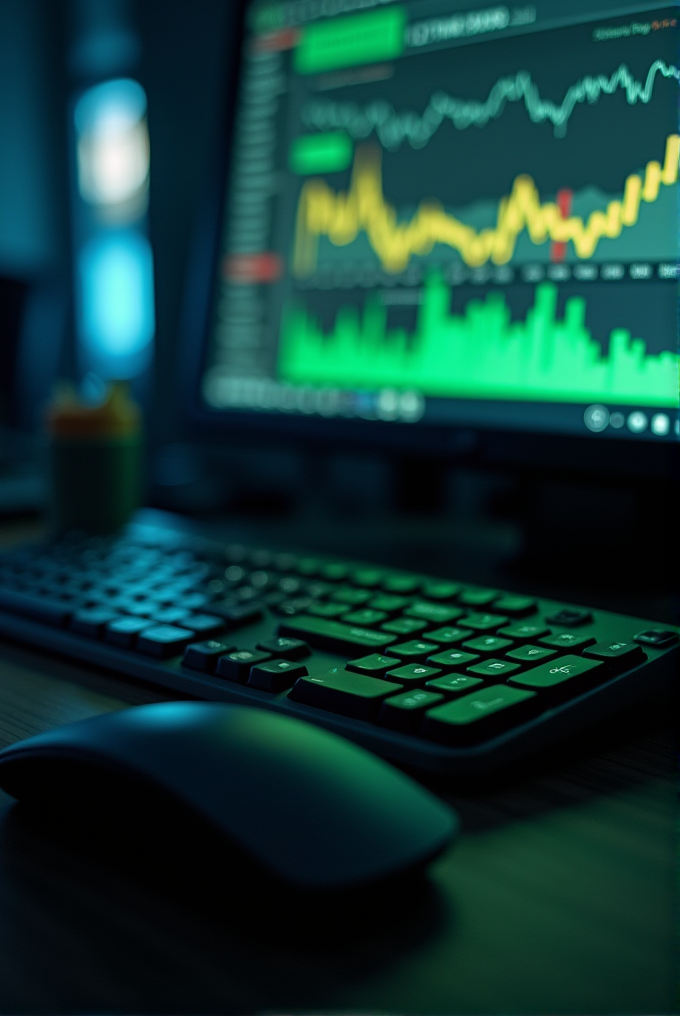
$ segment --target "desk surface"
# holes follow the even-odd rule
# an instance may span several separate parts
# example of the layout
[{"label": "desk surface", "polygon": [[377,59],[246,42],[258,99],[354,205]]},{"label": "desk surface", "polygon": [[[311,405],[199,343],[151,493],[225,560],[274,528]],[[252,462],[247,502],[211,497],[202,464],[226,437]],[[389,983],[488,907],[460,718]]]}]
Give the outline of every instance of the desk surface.
[{"label": "desk surface", "polygon": [[[35,825],[0,791],[0,1013],[398,1012],[403,1013],[667,1013],[675,1010],[675,835],[674,742],[668,709],[655,704],[624,714],[545,755],[493,785],[467,789],[429,781],[462,815],[463,832],[457,843],[431,867],[428,879],[412,894],[309,910],[241,885],[238,871],[210,860],[198,879],[195,865],[182,865],[181,833],[159,863],[127,861],[98,844]],[[66,722],[161,697],[157,691],[9,645],[0,646],[0,745]]]}]

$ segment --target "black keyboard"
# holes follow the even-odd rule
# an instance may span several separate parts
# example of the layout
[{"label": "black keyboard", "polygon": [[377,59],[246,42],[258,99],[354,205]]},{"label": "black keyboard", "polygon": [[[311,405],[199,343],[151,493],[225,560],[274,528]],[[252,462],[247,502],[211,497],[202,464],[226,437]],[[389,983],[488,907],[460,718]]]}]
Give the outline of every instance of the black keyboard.
[{"label": "black keyboard", "polygon": [[114,538],[68,536],[57,543],[29,545],[0,555],[0,634],[189,696],[258,706],[295,715],[340,733],[394,761],[441,773],[473,773],[497,768],[513,758],[538,749],[660,689],[677,668],[678,631],[640,618],[331,557],[230,544],[169,526],[145,522],[143,517]]}]

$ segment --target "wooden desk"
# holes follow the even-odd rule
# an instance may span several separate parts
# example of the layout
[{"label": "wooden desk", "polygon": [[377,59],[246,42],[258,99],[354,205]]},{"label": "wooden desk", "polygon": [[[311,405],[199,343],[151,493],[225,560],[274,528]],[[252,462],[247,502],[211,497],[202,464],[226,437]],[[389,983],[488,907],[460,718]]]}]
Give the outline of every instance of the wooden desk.
[{"label": "wooden desk", "polygon": [[[0,1013],[55,1013],[83,1011],[130,1013],[270,1012],[303,1010],[420,1013],[666,1013],[674,1007],[674,801],[672,737],[657,706],[623,716],[508,779],[506,785],[466,792],[440,784],[436,788],[458,808],[464,821],[462,838],[431,869],[430,878],[411,899],[361,902],[348,909],[308,913],[251,889],[238,895],[239,872],[214,866],[196,892],[192,891],[196,873],[173,861],[169,874],[125,864],[80,837],[74,840],[25,819],[7,796],[0,795]],[[6,645],[0,649],[0,740],[2,745],[62,723],[159,697],[154,691]]]}]

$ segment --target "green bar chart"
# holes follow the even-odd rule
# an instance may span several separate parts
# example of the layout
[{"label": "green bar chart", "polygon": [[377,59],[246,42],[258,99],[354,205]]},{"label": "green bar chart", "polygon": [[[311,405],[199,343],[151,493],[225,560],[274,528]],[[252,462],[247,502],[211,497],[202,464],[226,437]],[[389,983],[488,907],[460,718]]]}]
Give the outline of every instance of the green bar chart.
[{"label": "green bar chart", "polygon": [[362,310],[346,304],[338,310],[333,329],[325,334],[316,319],[301,303],[291,304],[284,314],[279,352],[279,375],[289,383],[375,390],[387,387],[416,389],[429,396],[514,400],[579,402],[605,401],[677,408],[679,353],[670,350],[648,355],[645,342],[622,327],[611,330],[606,355],[586,325],[587,301],[578,295],[566,299],[562,316],[558,315],[558,287],[548,281],[536,287],[534,303],[523,320],[513,320],[503,293],[491,292],[483,299],[470,299],[461,314],[450,313],[451,291],[440,275],[432,274],[425,283],[413,333],[388,327],[387,310],[376,293],[369,296]]}]

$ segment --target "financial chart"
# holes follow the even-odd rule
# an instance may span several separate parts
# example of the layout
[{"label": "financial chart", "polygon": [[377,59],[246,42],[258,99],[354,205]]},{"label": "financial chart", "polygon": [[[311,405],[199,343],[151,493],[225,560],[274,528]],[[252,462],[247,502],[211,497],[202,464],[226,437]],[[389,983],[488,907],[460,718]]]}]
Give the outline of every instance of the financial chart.
[{"label": "financial chart", "polygon": [[672,7],[573,22],[568,3],[465,11],[455,4],[334,2],[335,16],[318,17],[314,3],[259,3],[251,8],[251,36],[244,64],[213,332],[212,361],[205,377],[205,399],[216,408],[255,408],[389,419],[456,418],[474,403],[487,405],[489,419],[499,420],[517,402],[535,406],[537,427],[562,419],[581,426],[584,406],[603,403],[612,422],[655,409],[659,437],[671,430],[678,403],[678,346],[677,342],[679,22]]}]

